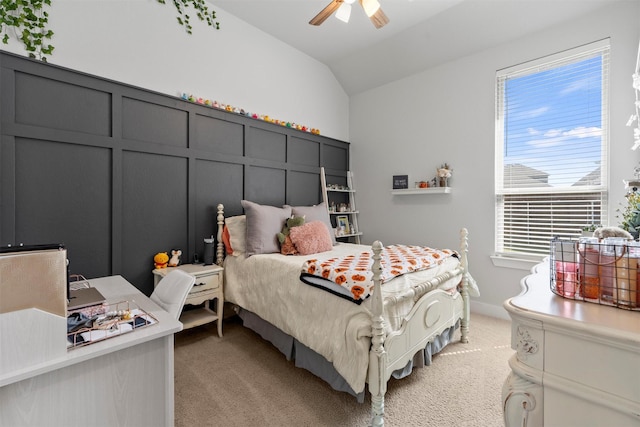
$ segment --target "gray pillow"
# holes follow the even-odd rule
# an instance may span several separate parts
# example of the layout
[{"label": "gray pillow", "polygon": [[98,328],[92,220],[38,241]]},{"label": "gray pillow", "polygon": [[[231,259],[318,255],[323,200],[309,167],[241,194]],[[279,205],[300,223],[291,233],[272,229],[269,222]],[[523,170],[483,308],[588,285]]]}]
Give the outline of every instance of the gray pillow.
[{"label": "gray pillow", "polygon": [[303,216],[305,217],[305,223],[309,223],[313,221],[322,221],[327,227],[331,237],[332,245],[336,245],[335,233],[333,229],[326,205],[323,201],[321,204],[310,206],[294,206],[284,205],[285,208],[289,207],[292,211],[292,215],[296,217]]},{"label": "gray pillow", "polygon": [[242,199],[241,203],[246,215],[246,255],[249,256],[256,254],[275,253],[280,253],[280,247],[277,238],[277,233],[281,232],[283,226],[287,218],[291,217],[291,207],[283,208],[259,204]]}]

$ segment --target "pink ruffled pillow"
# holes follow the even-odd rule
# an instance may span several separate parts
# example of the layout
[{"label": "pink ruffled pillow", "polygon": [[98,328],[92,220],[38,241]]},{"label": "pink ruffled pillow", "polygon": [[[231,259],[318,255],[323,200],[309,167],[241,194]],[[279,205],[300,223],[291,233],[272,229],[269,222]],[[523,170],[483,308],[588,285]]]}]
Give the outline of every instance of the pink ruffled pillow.
[{"label": "pink ruffled pillow", "polygon": [[301,226],[290,228],[290,237],[297,250],[300,255],[307,255],[321,252],[330,251],[332,248],[332,240],[326,225],[321,221],[312,221]]}]

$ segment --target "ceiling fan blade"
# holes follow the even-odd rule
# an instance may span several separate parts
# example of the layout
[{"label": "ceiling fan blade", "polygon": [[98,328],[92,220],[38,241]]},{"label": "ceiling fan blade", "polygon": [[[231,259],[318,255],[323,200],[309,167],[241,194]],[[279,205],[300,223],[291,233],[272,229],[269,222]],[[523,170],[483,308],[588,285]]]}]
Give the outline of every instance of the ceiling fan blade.
[{"label": "ceiling fan blade", "polygon": [[381,28],[388,23],[389,23],[389,19],[380,7],[370,18],[370,19],[376,28],[379,29]]},{"label": "ceiling fan blade", "polygon": [[330,4],[325,7],[322,11],[309,21],[309,24],[317,26],[321,24],[338,9],[344,0],[332,0]]}]

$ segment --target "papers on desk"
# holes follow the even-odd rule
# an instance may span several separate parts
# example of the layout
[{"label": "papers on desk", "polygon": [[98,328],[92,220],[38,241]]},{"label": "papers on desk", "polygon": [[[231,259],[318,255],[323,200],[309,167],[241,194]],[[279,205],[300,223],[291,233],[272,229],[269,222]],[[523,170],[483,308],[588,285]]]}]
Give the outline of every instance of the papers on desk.
[{"label": "papers on desk", "polygon": [[145,327],[150,326],[158,322],[156,318],[150,314],[139,308],[132,302],[125,301],[114,305],[109,306],[105,312],[87,320],[84,327],[79,328],[69,332],[67,336],[67,348],[75,348],[124,334]]}]

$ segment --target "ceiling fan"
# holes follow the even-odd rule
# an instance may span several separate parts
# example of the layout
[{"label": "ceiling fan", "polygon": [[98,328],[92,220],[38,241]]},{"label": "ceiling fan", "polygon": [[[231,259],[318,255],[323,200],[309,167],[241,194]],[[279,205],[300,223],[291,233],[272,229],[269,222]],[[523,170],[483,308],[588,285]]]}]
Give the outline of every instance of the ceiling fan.
[{"label": "ceiling fan", "polygon": [[[356,0],[333,0],[328,5],[309,22],[309,24],[318,26],[321,24],[330,16],[335,12],[337,18],[345,22],[349,21],[351,10],[351,6]],[[382,10],[378,1],[376,0],[359,0],[359,2],[370,19],[376,28],[381,28],[389,22],[388,18]]]}]

